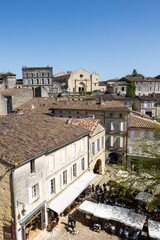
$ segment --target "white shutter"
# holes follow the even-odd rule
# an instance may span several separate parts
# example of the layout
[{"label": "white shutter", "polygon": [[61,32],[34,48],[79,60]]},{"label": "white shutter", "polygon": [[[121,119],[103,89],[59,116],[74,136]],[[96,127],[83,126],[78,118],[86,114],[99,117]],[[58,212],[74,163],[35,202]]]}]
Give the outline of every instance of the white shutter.
[{"label": "white shutter", "polygon": [[49,170],[52,172],[54,169],[54,156],[49,156]]},{"label": "white shutter", "polygon": [[131,130],[130,133],[130,138],[133,139],[135,138],[135,131]]},{"label": "white shutter", "polygon": [[51,181],[49,179],[48,186],[48,197],[50,200],[51,196]]},{"label": "white shutter", "polygon": [[94,153],[94,145],[95,144],[91,143],[91,154],[93,157]]},{"label": "white shutter", "polygon": [[75,158],[76,154],[76,144],[74,142],[72,145],[72,157]]},{"label": "white shutter", "polygon": [[84,139],[81,139],[81,152],[84,152]]},{"label": "white shutter", "polygon": [[103,148],[105,148],[105,135],[103,138]]},{"label": "white shutter", "polygon": [[78,164],[76,162],[76,177],[78,177]]},{"label": "white shutter", "polygon": [[110,146],[113,147],[113,136],[110,136]]},{"label": "white shutter", "polygon": [[59,193],[58,192],[58,184],[57,177],[55,177],[55,194]]},{"label": "white shutter", "polygon": [[61,189],[63,189],[63,173],[61,173],[60,176]]},{"label": "white shutter", "polygon": [[97,153],[97,141],[95,141],[95,153]]},{"label": "white shutter", "polygon": [[84,157],[84,171],[86,168],[86,157]]},{"label": "white shutter", "polygon": [[62,149],[62,163],[64,164],[66,161],[66,149],[64,149],[66,148]]},{"label": "white shutter", "polygon": [[102,136],[100,139],[100,151],[102,148]]},{"label": "white shutter", "polygon": [[69,168],[67,171],[67,186],[69,183]]},{"label": "white shutter", "polygon": [[113,131],[114,129],[114,127],[113,122],[110,122],[110,130]]},{"label": "white shutter", "polygon": [[124,124],[123,122],[119,122],[119,131],[123,131],[123,125],[124,127],[123,123]]},{"label": "white shutter", "polygon": [[119,147],[121,147],[122,149],[123,145],[123,137],[119,137]]},{"label": "white shutter", "polygon": [[71,181],[73,181],[73,165],[71,168]]},{"label": "white shutter", "polygon": [[32,204],[33,200],[32,199],[32,187],[30,187],[29,190],[29,204]]},{"label": "white shutter", "polygon": [[39,196],[41,199],[42,193],[42,182],[40,180],[39,185]]}]

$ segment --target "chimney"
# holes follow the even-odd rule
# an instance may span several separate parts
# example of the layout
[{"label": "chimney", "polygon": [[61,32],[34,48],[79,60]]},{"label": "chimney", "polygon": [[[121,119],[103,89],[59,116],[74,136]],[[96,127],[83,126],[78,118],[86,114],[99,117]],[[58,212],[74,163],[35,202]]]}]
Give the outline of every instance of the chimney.
[{"label": "chimney", "polygon": [[100,102],[101,106],[104,102],[102,97],[101,95]]},{"label": "chimney", "polygon": [[66,122],[67,125],[69,125],[69,119],[67,119]]},{"label": "chimney", "polygon": [[18,115],[22,115],[23,113],[23,109],[17,109],[17,113]]}]

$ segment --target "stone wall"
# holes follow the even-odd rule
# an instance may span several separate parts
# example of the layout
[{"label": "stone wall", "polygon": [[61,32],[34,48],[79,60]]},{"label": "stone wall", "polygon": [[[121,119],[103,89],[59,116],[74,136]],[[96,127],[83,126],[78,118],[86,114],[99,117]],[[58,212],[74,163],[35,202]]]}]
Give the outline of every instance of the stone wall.
[{"label": "stone wall", "polygon": [[20,106],[26,101],[32,98],[33,97],[33,93],[32,89],[24,89],[26,90],[16,95],[12,96],[12,109],[14,109]]},{"label": "stone wall", "polygon": [[7,113],[7,99],[1,95],[1,92],[0,95],[0,115],[6,115]]},{"label": "stone wall", "polygon": [[[12,203],[11,198],[12,200],[12,196],[11,177],[11,170],[9,170],[9,166],[5,165],[0,161],[0,239],[2,240],[6,238],[4,238],[3,225],[4,227],[6,225],[11,226],[13,222]],[[14,232],[14,227],[13,230]]]}]

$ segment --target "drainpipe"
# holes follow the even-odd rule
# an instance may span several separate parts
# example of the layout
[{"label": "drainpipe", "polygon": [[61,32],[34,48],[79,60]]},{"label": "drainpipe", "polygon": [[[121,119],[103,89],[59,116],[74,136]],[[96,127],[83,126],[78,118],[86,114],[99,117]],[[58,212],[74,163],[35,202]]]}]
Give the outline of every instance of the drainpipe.
[{"label": "drainpipe", "polygon": [[126,130],[126,167],[128,167],[128,135],[129,121],[129,116],[127,116]]},{"label": "drainpipe", "polygon": [[13,200],[14,214],[14,218],[15,232],[15,240],[17,240],[17,235],[16,222],[16,217],[15,204],[15,199],[14,186],[14,175],[13,177],[14,173],[14,169],[12,169],[12,179],[13,193]]}]

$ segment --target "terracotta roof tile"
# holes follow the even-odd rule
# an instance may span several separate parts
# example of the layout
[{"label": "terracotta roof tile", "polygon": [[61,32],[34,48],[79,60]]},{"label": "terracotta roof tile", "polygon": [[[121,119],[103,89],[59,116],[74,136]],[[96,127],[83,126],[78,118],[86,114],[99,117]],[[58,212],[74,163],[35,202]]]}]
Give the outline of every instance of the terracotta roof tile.
[{"label": "terracotta roof tile", "polygon": [[1,91],[1,94],[5,96],[11,96],[16,95],[23,92],[24,92],[29,90],[24,88],[22,89],[17,88],[13,89],[6,89]]},{"label": "terracotta roof tile", "polygon": [[0,117],[0,158],[9,163],[13,165],[17,165],[18,163],[34,157],[41,153],[46,152],[74,140],[75,139],[84,135],[89,134],[90,131],[83,128],[72,125],[68,125],[63,121],[59,117],[59,120],[49,115],[45,112],[46,108],[44,108],[44,111],[30,110],[26,110],[23,115],[19,115],[15,113]]},{"label": "terracotta roof tile", "polygon": [[138,128],[151,129],[158,128],[156,127],[160,128],[160,123],[157,122],[157,121],[145,118],[139,117],[141,116],[130,115],[130,128]]}]

